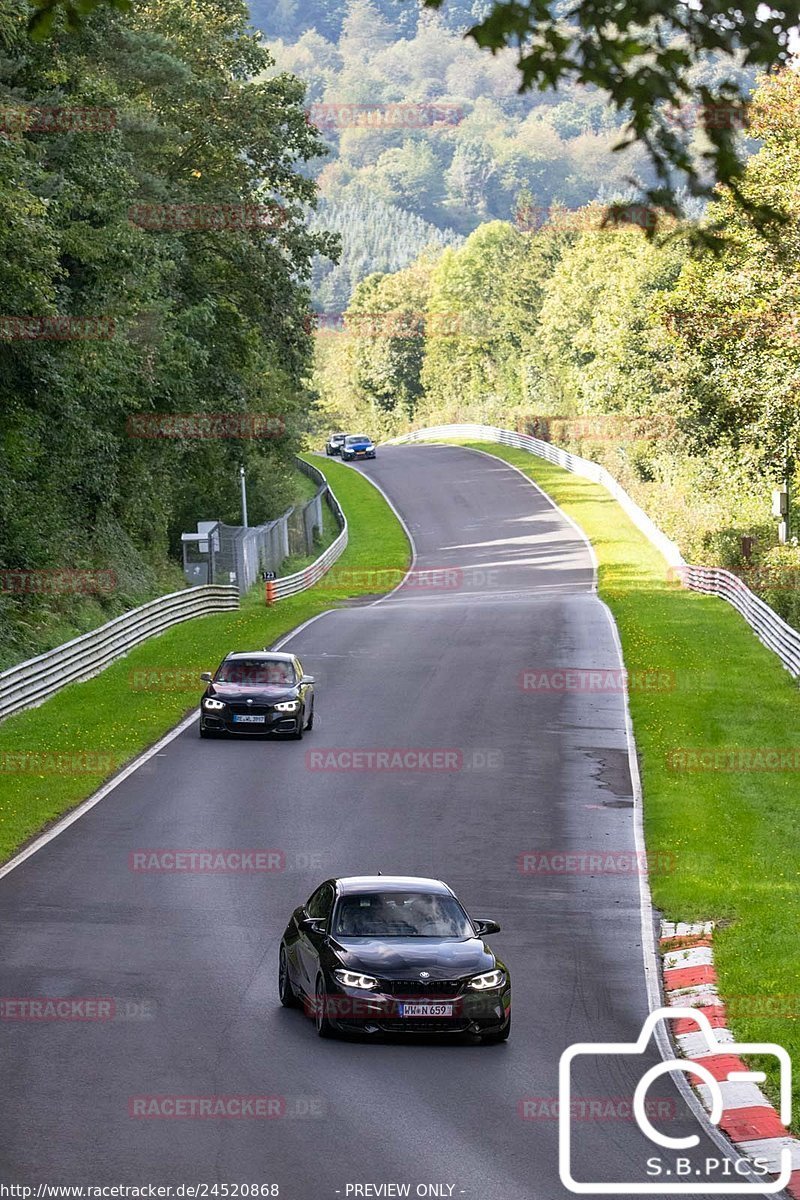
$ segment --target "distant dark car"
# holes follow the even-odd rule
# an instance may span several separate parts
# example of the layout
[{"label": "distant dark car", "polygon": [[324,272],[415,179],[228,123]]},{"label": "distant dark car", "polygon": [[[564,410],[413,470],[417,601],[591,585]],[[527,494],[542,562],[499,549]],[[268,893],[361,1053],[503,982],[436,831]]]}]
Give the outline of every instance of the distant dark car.
[{"label": "distant dark car", "polygon": [[293,654],[264,651],[227,654],[213,676],[206,671],[201,677],[208,685],[201,701],[200,736],[205,738],[222,734],[254,735],[272,733],[287,733],[298,739],[302,738],[304,730],[312,730],[314,718],[314,678],[304,673],[300,661]]},{"label": "distant dark car", "polygon": [[341,454],[342,447],[346,439],[347,435],[343,433],[336,433],[331,435],[326,443],[326,455],[332,456]]},{"label": "distant dark car", "polygon": [[376,458],[376,447],[367,435],[348,435],[345,439],[341,449],[341,456],[344,461],[350,461],[357,459]]},{"label": "distant dark car", "polygon": [[365,876],[327,880],[293,914],[283,935],[279,952],[279,993],[283,1006],[303,1005],[313,1015],[319,1036],[326,1037],[336,1032],[472,1034],[486,1042],[506,1040],[511,1028],[511,986],[508,970],[483,940],[484,935],[500,931],[495,921],[471,919],[448,886],[439,880],[413,877]]}]

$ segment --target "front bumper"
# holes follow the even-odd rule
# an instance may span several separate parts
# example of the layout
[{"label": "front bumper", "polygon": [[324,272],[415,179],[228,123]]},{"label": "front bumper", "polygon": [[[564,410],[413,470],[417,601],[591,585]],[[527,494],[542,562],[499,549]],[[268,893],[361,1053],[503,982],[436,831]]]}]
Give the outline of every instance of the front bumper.
[{"label": "front bumper", "polygon": [[[500,1032],[509,1019],[511,1007],[511,990],[509,984],[490,993],[462,992],[449,995],[438,993],[433,989],[423,994],[415,992],[411,980],[406,994],[386,991],[365,992],[359,989],[339,989],[326,995],[326,1016],[336,1028],[343,1031],[421,1034],[426,1033],[462,1035],[466,1033],[487,1034]],[[403,1017],[400,1005],[409,1003],[452,1004],[452,1016]]]},{"label": "front bumper", "polygon": [[342,457],[349,461],[362,459],[375,459],[376,455],[375,451],[371,451],[369,452],[354,452],[342,453]]},{"label": "front bumper", "polygon": [[232,712],[201,712],[201,728],[207,732],[240,736],[263,736],[267,734],[288,733],[298,732],[303,719],[302,709],[298,714],[276,713],[264,712],[265,722],[251,723],[234,722]]}]

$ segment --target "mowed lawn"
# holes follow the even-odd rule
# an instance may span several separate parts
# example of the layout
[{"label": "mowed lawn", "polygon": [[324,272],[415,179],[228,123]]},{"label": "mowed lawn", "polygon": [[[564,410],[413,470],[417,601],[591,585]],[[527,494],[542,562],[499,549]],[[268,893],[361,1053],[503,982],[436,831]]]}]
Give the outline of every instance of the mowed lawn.
[{"label": "mowed lawn", "polygon": [[[800,764],[800,688],[773,653],[763,646],[741,616],[723,600],[694,593],[671,581],[662,557],[603,488],[525,452],[488,443],[473,445],[523,469],[587,533],[598,556],[600,593],[616,617],[631,685],[630,704],[643,781],[645,830],[648,853],[671,867],[650,876],[654,902],[667,919],[719,921],[714,938],[715,963],[735,1034],[741,1041],[773,1041],[785,1046],[795,1063],[795,1129],[800,1128],[800,769],[685,770],[675,766],[686,749],[752,751],[757,765],[759,750],[793,748]],[[666,675],[671,685],[654,691],[643,686],[655,671]],[[770,1078],[770,1091],[776,1099],[775,1078]]]},{"label": "mowed lawn", "polygon": [[204,686],[198,677],[201,671],[215,669],[223,655],[231,649],[263,649],[304,621],[352,596],[390,589],[400,579],[410,560],[410,548],[403,528],[379,492],[355,470],[329,460],[322,467],[346,515],[349,527],[349,546],[321,585],[267,607],[261,586],[246,597],[240,610],[189,620],[144,643],[89,681],[69,686],[37,708],[9,717],[0,726],[0,863],[52,821],[93,793],[100,785],[197,707]]}]

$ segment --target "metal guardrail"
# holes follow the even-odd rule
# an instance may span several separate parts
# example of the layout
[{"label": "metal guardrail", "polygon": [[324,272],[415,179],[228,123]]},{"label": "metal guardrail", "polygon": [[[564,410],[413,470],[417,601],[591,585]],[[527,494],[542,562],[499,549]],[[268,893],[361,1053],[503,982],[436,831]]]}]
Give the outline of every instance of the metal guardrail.
[{"label": "metal guardrail", "polygon": [[[143,641],[187,619],[239,608],[239,588],[235,585],[205,584],[160,597],[60,646],[17,665],[0,672],[0,720],[22,709],[38,705],[67,685],[89,679]],[[341,555],[348,543],[348,527],[346,517],[321,470],[303,462],[304,472],[325,488],[324,497],[341,529],[340,534],[315,562],[298,572],[273,581],[274,598],[279,599],[301,592],[319,581]]]},{"label": "metal guardrail", "polygon": [[604,467],[533,437],[496,427],[476,424],[455,424],[426,428],[392,439],[392,443],[410,443],[442,438],[495,442],[527,451],[601,485],[611,493],[639,529],[660,552],[688,588],[725,599],[742,615],[764,645],[774,652],[793,677],[800,677],[800,633],[786,622],[764,601],[754,594],[736,574],[721,568],[691,566],[686,564],[676,544],[667,537]]},{"label": "metal guardrail", "polygon": [[160,597],[66,643],[0,673],[0,719],[25,708],[36,706],[67,685],[89,679],[143,641],[186,619],[239,608],[237,587],[225,585],[203,585]]},{"label": "metal guardrail", "polygon": [[324,493],[324,500],[329,506],[342,531],[317,560],[302,570],[291,575],[276,579],[273,584],[275,599],[281,599],[307,589],[319,581],[339,558],[347,546],[349,534],[346,517],[321,470],[314,466],[300,460],[305,473],[327,489]]}]

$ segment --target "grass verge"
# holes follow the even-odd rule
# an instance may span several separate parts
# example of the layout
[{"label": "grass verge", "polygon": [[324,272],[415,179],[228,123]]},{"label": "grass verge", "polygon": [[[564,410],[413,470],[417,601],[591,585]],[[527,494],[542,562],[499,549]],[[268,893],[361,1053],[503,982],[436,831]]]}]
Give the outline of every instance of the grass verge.
[{"label": "grass verge", "polygon": [[393,580],[410,562],[410,546],[401,525],[379,492],[356,471],[328,460],[323,469],[349,520],[349,544],[333,572],[321,585],[266,608],[260,586],[250,593],[237,611],[190,620],[139,646],[93,679],[64,689],[39,707],[8,718],[0,726],[0,863],[6,860],[33,835],[94,792],[106,780],[197,706],[202,689],[199,672],[214,668],[228,650],[266,647],[302,622],[355,595],[375,591],[376,570],[389,572]]},{"label": "grass verge", "polygon": [[[767,748],[793,748],[800,764],[797,684],[734,609],[723,600],[691,592],[668,580],[665,561],[605,489],[525,452],[488,443],[462,443],[486,451],[520,468],[578,523],[593,543],[599,561],[599,589],[617,621],[630,683],[630,703],[643,781],[645,834],[649,857],[669,866],[651,875],[652,900],[668,919],[720,921],[714,940],[715,966],[737,1040],[778,1042],[800,1064],[800,801],[799,770],[728,769],[676,770],[673,754],[692,748],[758,753]],[[671,686],[649,691],[645,684],[654,672],[669,673]],[[794,1128],[800,1130],[800,1079],[795,1071]],[[776,1077],[769,1075],[771,1096],[777,1098]]]}]

